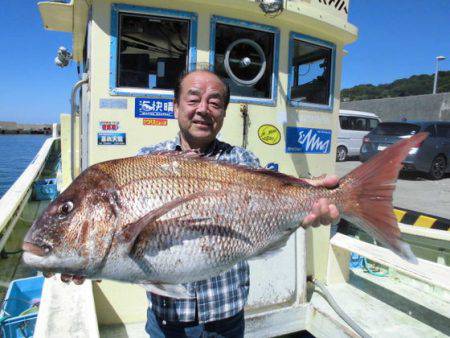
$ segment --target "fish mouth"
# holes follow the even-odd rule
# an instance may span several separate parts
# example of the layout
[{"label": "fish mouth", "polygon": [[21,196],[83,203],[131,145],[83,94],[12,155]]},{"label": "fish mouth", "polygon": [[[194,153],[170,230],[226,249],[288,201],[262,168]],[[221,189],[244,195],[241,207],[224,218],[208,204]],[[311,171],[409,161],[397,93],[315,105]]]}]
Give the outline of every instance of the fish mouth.
[{"label": "fish mouth", "polygon": [[46,245],[39,245],[29,242],[24,241],[22,247],[22,249],[26,252],[31,253],[35,255],[40,257],[44,257],[51,253],[52,248],[50,246]]}]

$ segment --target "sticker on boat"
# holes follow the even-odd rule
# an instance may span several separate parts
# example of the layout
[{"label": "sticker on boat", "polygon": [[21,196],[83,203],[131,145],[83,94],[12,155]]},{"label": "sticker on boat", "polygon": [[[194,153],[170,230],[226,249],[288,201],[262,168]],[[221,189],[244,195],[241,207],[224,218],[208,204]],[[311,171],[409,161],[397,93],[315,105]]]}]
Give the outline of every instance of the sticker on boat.
[{"label": "sticker on boat", "polygon": [[174,119],[175,117],[173,109],[173,101],[170,99],[164,99],[142,98],[135,98],[135,118],[155,118]]},{"label": "sticker on boat", "polygon": [[305,153],[322,154],[326,154],[330,153],[331,137],[332,131],[328,129],[302,128],[297,127],[287,127],[286,132],[286,153]]},{"label": "sticker on boat", "polygon": [[97,141],[98,145],[126,145],[126,133],[98,133],[97,136]]}]

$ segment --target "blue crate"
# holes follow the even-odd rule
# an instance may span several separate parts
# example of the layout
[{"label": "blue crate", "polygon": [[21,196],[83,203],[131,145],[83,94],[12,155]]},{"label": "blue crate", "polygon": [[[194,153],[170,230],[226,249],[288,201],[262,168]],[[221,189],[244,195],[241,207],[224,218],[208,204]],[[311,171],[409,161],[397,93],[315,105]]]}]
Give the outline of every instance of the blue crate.
[{"label": "blue crate", "polygon": [[57,187],[57,182],[56,178],[51,178],[49,179],[40,180],[35,182],[34,181],[33,190],[33,196],[34,200],[38,201],[47,200],[52,200],[56,198],[58,194]]},{"label": "blue crate", "polygon": [[364,263],[364,261],[363,263],[364,257],[352,252],[350,257],[349,266],[350,268],[355,269],[362,268]]},{"label": "blue crate", "polygon": [[35,303],[39,301],[41,297],[44,280],[43,275],[34,277],[19,279],[12,281],[7,291],[4,304],[2,310],[10,316],[14,317],[18,316],[31,307]]},{"label": "blue crate", "polygon": [[0,337],[5,338],[28,338],[33,337],[34,333],[34,329],[36,324],[37,318],[37,314],[33,314],[31,315],[22,316],[18,317],[14,317],[6,320],[0,325]]},{"label": "blue crate", "polygon": [[37,316],[37,312],[30,313],[30,310],[37,310],[32,306],[37,306],[40,301],[44,279],[42,276],[20,279],[11,282],[5,297],[5,301],[0,312],[1,317],[6,318],[0,325],[0,329],[1,337],[7,338],[32,337]]}]

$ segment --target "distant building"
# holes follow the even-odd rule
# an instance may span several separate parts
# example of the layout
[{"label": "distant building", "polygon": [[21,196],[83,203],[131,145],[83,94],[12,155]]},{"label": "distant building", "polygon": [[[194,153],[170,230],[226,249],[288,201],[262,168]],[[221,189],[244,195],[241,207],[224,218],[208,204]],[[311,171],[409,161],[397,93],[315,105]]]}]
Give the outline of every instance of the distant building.
[{"label": "distant building", "polygon": [[375,113],[384,121],[418,120],[433,120],[450,121],[450,93],[440,93],[438,94],[432,94],[391,98],[387,98],[366,100],[341,102],[340,109],[355,110]]}]

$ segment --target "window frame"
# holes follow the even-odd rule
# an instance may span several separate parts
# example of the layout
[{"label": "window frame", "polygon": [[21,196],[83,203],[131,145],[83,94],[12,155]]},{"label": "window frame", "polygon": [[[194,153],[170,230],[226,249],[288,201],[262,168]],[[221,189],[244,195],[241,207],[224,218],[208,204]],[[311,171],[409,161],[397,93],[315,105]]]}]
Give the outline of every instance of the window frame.
[{"label": "window frame", "polygon": [[272,106],[276,106],[277,102],[278,90],[279,57],[280,43],[280,30],[275,27],[227,17],[212,15],[210,22],[210,45],[209,60],[210,70],[214,72],[215,56],[215,48],[216,26],[217,23],[260,31],[266,32],[274,34],[274,43],[273,64],[271,90],[271,98],[257,98],[242,96],[231,95],[230,100],[231,103],[247,103]]},{"label": "window frame", "polygon": [[[330,42],[299,33],[291,31],[289,37],[288,70],[288,77],[287,100],[289,105],[293,107],[298,107],[312,110],[333,111],[334,103],[335,73],[336,53],[336,45]],[[328,105],[312,103],[302,102],[296,99],[291,98],[291,89],[294,83],[294,69],[292,59],[294,55],[294,41],[305,42],[322,47],[325,47],[331,49],[331,63],[329,91],[329,101]]]},{"label": "window frame", "polygon": [[192,71],[196,69],[197,53],[197,35],[198,13],[150,7],[138,6],[123,4],[111,4],[111,11],[110,44],[110,68],[109,89],[110,95],[116,95],[138,97],[145,97],[167,99],[174,99],[174,90],[160,89],[149,89],[130,87],[121,87],[117,86],[118,59],[119,29],[119,14],[132,14],[157,16],[185,20],[189,20],[189,40],[188,63],[188,71]]}]

